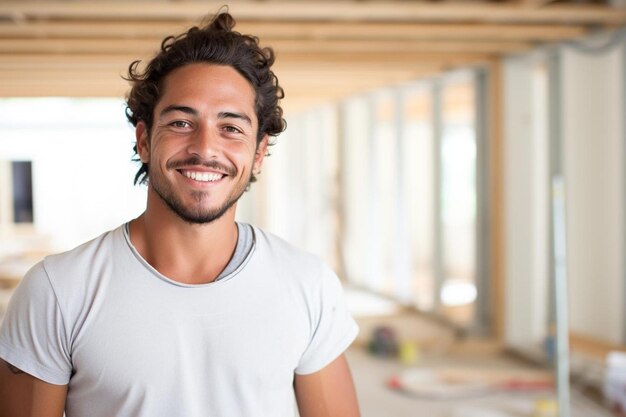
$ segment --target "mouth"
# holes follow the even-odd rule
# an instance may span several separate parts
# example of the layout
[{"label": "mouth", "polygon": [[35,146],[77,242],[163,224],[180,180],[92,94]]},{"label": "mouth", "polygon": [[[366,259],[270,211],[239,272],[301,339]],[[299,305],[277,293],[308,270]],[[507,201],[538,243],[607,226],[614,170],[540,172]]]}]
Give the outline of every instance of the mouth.
[{"label": "mouth", "polygon": [[207,183],[217,182],[226,176],[226,174],[217,172],[196,171],[187,169],[179,169],[177,171],[187,178],[195,181]]}]

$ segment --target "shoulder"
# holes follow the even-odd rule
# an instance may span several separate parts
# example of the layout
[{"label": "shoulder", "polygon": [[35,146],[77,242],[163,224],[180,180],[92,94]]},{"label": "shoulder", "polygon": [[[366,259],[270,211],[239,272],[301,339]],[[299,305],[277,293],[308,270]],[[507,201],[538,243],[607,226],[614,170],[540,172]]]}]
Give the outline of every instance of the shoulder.
[{"label": "shoulder", "polygon": [[14,295],[25,305],[33,305],[32,309],[49,314],[54,308],[58,308],[64,322],[72,328],[79,320],[83,305],[89,305],[98,291],[105,287],[104,283],[109,281],[112,262],[115,249],[124,239],[123,231],[118,228],[103,234],[71,250],[46,257],[27,272],[23,278]]},{"label": "shoulder", "polygon": [[50,286],[61,302],[74,300],[78,298],[82,299],[87,293],[92,291],[97,286],[98,282],[108,276],[105,271],[110,270],[117,248],[124,242],[123,226],[107,232],[71,250],[44,258],[38,269],[45,274]]},{"label": "shoulder", "polygon": [[122,225],[74,248],[68,251],[48,256],[42,260],[42,266],[48,274],[54,276],[58,273],[65,275],[69,273],[83,270],[87,268],[91,269],[107,259],[109,260],[116,244],[124,240]]},{"label": "shoulder", "polygon": [[318,256],[298,248],[285,240],[269,232],[263,230],[254,226],[256,245],[256,250],[264,257],[273,260],[279,260],[281,265],[292,267],[299,269],[312,270],[316,272],[323,272],[330,269],[326,263]]},{"label": "shoulder", "polygon": [[263,230],[255,226],[254,228],[256,243],[256,249],[259,260],[261,262],[281,277],[305,286],[311,289],[315,288],[321,291],[321,286],[326,285],[330,282],[339,281],[335,273],[329,265],[318,256],[310,253],[298,248],[281,238],[269,232]]}]

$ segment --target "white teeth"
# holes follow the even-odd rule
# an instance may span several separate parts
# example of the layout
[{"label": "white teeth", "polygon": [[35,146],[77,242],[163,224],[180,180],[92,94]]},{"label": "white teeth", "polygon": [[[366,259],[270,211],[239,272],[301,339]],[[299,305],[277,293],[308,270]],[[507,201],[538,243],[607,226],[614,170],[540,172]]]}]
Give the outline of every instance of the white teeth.
[{"label": "white teeth", "polygon": [[211,182],[216,181],[222,178],[224,174],[214,173],[203,172],[187,171],[183,171],[183,174],[187,177],[194,180],[204,182]]}]

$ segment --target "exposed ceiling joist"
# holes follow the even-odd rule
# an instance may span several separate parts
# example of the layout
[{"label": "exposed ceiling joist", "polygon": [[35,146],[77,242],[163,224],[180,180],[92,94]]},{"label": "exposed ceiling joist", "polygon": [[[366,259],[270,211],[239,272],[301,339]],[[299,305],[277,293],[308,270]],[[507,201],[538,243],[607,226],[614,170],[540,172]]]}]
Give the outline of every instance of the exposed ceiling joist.
[{"label": "exposed ceiling joist", "polygon": [[360,53],[378,54],[383,53],[449,53],[454,54],[461,53],[476,54],[511,53],[529,49],[532,45],[526,42],[503,42],[495,40],[489,41],[464,41],[459,39],[452,41],[430,40],[431,41],[399,40],[390,41],[386,40],[319,40],[313,41],[291,40],[276,40],[268,39],[268,45],[272,45],[278,53],[312,52],[317,53],[343,53],[347,54]]},{"label": "exposed ceiling joist", "polygon": [[[299,70],[286,71],[280,78],[280,83],[287,82],[291,83],[298,82],[308,85],[325,84],[342,84],[347,76],[357,83],[374,81],[381,78],[381,72],[376,69],[365,69],[356,73],[347,69],[321,69],[315,70],[307,69]],[[45,74],[56,79],[62,78],[70,80],[83,78],[88,79],[112,79],[121,80],[122,78],[109,68],[102,68],[94,67],[89,69],[79,68],[59,68],[46,70]],[[37,80],[41,70],[33,68],[27,70],[6,68],[0,68],[0,76],[5,79],[20,80]],[[438,71],[440,67],[436,65],[431,65],[412,69],[408,68],[386,71],[384,78],[402,80],[417,73]],[[277,71],[281,71],[280,67]]]},{"label": "exposed ceiling joist", "polygon": [[520,0],[520,3],[524,6],[534,8],[541,7],[551,3],[555,2],[555,0]]},{"label": "exposed ceiling joist", "polygon": [[[0,78],[7,81],[0,86],[0,96],[10,97],[15,96],[27,97],[32,96],[77,96],[81,97],[114,96],[122,97],[130,89],[129,84],[114,72],[104,70],[84,71],[47,71],[45,77],[35,71],[0,70]],[[314,77],[310,72],[290,72],[280,77],[280,83],[287,93],[284,104],[290,106],[305,96],[306,101],[321,99],[326,96],[326,101],[331,98],[339,98],[373,89],[402,83],[411,78],[420,78],[436,74],[440,70],[434,67],[391,72],[381,76],[379,72],[374,71],[358,74],[327,71],[317,72]]]},{"label": "exposed ceiling joist", "polygon": [[[377,68],[381,70],[408,67],[406,66],[417,67],[434,64],[442,65],[447,68],[457,65],[472,65],[478,63],[485,62],[494,57],[490,54],[472,53],[410,52],[389,52],[372,54],[360,52],[350,54],[325,52],[317,53],[295,52],[297,53],[282,53],[277,61],[277,66],[291,69],[295,67],[322,68],[338,66],[348,67],[356,71],[360,68]],[[86,68],[95,66],[106,65],[110,68],[116,67],[126,69],[130,63],[137,59],[143,59],[145,63],[150,56],[127,54],[106,54],[102,55],[96,54],[74,55],[66,54],[41,56],[37,54],[18,55],[12,54],[10,55],[0,55],[0,68],[36,68],[43,70],[50,68],[72,68],[76,66]]]},{"label": "exposed ceiling joist", "polygon": [[[308,53],[343,53],[347,54],[362,53],[376,54],[383,53],[420,53],[424,52],[447,53],[512,53],[528,49],[533,45],[523,42],[479,41],[467,41],[457,40],[453,41],[371,40],[320,40],[316,41],[308,40],[267,39],[267,44],[272,46],[278,55],[303,52]],[[92,54],[95,50],[101,53],[143,54],[147,51],[158,52],[159,41],[136,39],[121,43],[107,38],[99,39],[0,39],[0,54]]]},{"label": "exposed ceiling joist", "polygon": [[355,52],[350,54],[340,53],[312,53],[300,52],[298,53],[284,53],[278,58],[278,62],[296,62],[302,64],[307,64],[314,67],[320,65],[340,63],[341,64],[349,64],[356,68],[365,65],[383,65],[391,68],[406,65],[411,65],[418,66],[423,64],[436,63],[444,63],[450,66],[469,65],[486,62],[494,57],[490,54],[465,52],[461,53],[433,52],[382,52],[374,54],[359,52]]},{"label": "exposed ceiling joist", "polygon": [[[587,30],[584,26],[577,25],[560,26],[541,24],[527,25],[471,24],[387,23],[355,22],[286,22],[282,21],[262,22],[244,21],[237,22],[236,30],[245,33],[251,33],[260,37],[262,43],[267,43],[265,38],[278,39],[364,40],[454,40],[459,38],[471,41],[499,39],[501,41],[557,41],[584,35]],[[177,34],[198,23],[190,21],[181,23],[136,21],[131,24],[127,22],[99,21],[89,23],[70,21],[55,22],[24,21],[20,22],[0,22],[0,37],[5,39],[14,38],[28,39],[33,38],[70,38],[90,39],[94,38],[125,39],[161,39],[172,34]]]},{"label": "exposed ceiling joist", "polygon": [[583,35],[587,30],[584,26],[576,25],[559,26],[542,24],[523,24],[519,25],[501,24],[435,23],[391,22],[262,22],[239,21],[236,29],[246,33],[258,34],[261,39],[265,37],[295,39],[303,38],[316,39],[359,39],[363,40],[376,39],[445,40],[463,39],[470,40],[493,40],[494,38],[502,40],[519,41],[533,40],[556,41]]},{"label": "exposed ceiling joist", "polygon": [[149,56],[144,54],[140,56],[130,55],[108,54],[100,54],[95,52],[90,55],[77,55],[57,54],[44,56],[37,54],[22,54],[0,55],[0,69],[32,69],[45,70],[58,68],[59,69],[66,69],[70,68],[87,69],[96,67],[106,69],[127,68],[130,63],[137,59],[149,59]]}]

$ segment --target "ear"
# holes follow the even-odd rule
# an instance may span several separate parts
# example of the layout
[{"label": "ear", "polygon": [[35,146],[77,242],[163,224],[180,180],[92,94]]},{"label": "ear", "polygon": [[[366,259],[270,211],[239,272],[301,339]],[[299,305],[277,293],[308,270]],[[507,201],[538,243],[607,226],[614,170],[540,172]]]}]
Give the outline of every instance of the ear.
[{"label": "ear", "polygon": [[142,121],[139,121],[136,126],[136,132],[135,130],[136,139],[137,153],[142,163],[149,163],[149,147],[148,132],[146,124]]},{"label": "ear", "polygon": [[253,168],[252,166],[253,173],[257,173],[261,170],[264,158],[266,154],[268,145],[268,141],[269,139],[267,134],[262,139],[257,146],[257,148],[254,159]]}]

